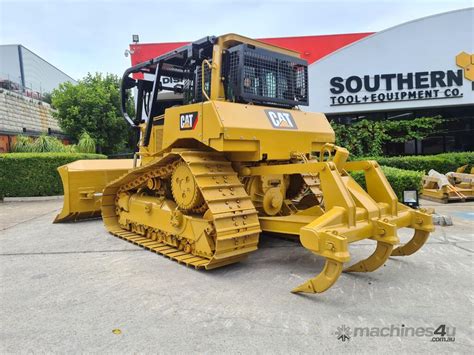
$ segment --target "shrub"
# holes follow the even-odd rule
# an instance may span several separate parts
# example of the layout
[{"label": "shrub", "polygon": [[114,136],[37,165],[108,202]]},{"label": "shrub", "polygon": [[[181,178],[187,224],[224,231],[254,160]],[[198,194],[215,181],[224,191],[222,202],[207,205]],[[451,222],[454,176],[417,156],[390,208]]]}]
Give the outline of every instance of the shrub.
[{"label": "shrub", "polygon": [[32,140],[30,137],[23,135],[18,135],[17,134],[15,143],[12,146],[11,151],[14,152],[31,152],[33,149],[32,144]]},{"label": "shrub", "polygon": [[440,173],[444,174],[451,171],[456,171],[457,168],[464,165],[474,166],[474,152],[462,152],[458,153],[446,153],[435,155],[404,156],[392,157],[369,157],[357,158],[357,160],[376,160],[380,165],[393,167],[402,169],[420,171],[427,173],[430,169],[434,169]]},{"label": "shrub", "polygon": [[446,166],[452,168],[445,171],[441,172],[444,173],[451,171],[455,171],[458,168],[464,165],[468,165],[468,169],[466,171],[470,171],[470,168],[474,167],[474,152],[461,152],[457,153],[446,153],[438,154],[437,156],[442,159],[450,162],[450,166]]},{"label": "shrub", "polygon": [[76,147],[77,151],[81,153],[95,153],[96,151],[96,147],[95,140],[86,132],[88,131],[83,131],[83,132],[80,137],[78,143]]},{"label": "shrub", "polygon": [[7,197],[42,196],[60,195],[63,194],[62,184],[57,169],[59,166],[67,164],[80,159],[106,159],[104,155],[95,154],[49,153],[6,153],[0,155],[0,198]]},{"label": "shrub", "polygon": [[68,145],[64,145],[65,153],[80,153],[77,149],[77,145],[75,144],[70,144]]},{"label": "shrub", "polygon": [[394,142],[403,143],[416,139],[420,140],[439,131],[439,128],[445,120],[439,116],[434,117],[421,117],[397,120],[385,120],[377,121],[365,119],[353,121],[351,124],[340,124],[333,121],[331,123],[336,135],[336,144],[345,147],[353,154],[357,156],[368,155],[379,155],[383,154],[385,144],[389,142]]},{"label": "shrub", "polygon": [[32,152],[65,152],[65,147],[61,141],[54,137],[52,136],[42,135],[37,138],[34,141],[32,145]]},{"label": "shrub", "polygon": [[[64,145],[60,140],[55,137],[46,135],[42,135],[34,139],[23,135],[19,135],[16,137],[16,141],[11,148],[11,152],[13,153],[36,152],[34,153],[53,152],[61,153],[64,152],[76,152],[76,145],[68,146],[70,145]],[[91,152],[94,153],[95,151]]]},{"label": "shrub", "polygon": [[[418,171],[405,170],[386,166],[381,166],[382,170],[397,196],[400,201],[402,201],[403,190],[416,190],[420,192],[422,185],[422,181],[423,173]],[[352,177],[365,189],[366,189],[364,174],[362,171],[357,171],[355,172],[351,172]]]}]

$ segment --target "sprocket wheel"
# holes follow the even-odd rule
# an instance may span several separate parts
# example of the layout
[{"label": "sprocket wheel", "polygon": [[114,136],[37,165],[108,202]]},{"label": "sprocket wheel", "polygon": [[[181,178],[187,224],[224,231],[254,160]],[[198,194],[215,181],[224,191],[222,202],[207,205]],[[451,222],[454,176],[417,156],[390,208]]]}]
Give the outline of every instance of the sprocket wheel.
[{"label": "sprocket wheel", "polygon": [[171,181],[171,187],[173,198],[180,209],[188,211],[200,210],[200,209],[205,203],[204,199],[190,169],[186,163],[182,161],[183,162],[178,163],[172,174]]}]

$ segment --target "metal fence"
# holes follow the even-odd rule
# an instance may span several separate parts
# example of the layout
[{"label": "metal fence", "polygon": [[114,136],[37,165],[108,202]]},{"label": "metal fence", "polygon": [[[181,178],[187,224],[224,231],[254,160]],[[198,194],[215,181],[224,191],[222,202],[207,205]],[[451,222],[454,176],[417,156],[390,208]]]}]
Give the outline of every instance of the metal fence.
[{"label": "metal fence", "polygon": [[31,82],[25,82],[25,86],[21,82],[21,77],[13,77],[8,74],[0,73],[0,88],[8,90],[22,95],[28,97],[43,101],[44,101],[48,93],[42,89],[41,83],[35,85]]}]

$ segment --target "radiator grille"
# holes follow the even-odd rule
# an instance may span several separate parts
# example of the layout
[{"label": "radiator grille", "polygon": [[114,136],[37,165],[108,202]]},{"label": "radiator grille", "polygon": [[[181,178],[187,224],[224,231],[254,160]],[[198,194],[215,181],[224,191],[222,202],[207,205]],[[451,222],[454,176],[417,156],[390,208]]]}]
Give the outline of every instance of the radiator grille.
[{"label": "radiator grille", "polygon": [[304,60],[258,48],[250,47],[246,45],[240,45],[229,50],[226,55],[224,69],[224,74],[227,98],[235,101],[277,104],[292,106],[301,105],[308,105],[308,80],[307,65]]}]

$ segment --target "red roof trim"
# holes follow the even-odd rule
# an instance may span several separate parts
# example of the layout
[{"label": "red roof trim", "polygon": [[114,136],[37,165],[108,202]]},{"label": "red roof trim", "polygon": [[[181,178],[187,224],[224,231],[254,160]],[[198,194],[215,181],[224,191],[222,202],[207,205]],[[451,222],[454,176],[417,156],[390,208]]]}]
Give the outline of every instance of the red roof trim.
[{"label": "red roof trim", "polygon": [[[307,60],[310,64],[339,49],[368,36],[374,32],[365,32],[363,33],[333,34],[326,35],[267,38],[259,39],[263,42],[294,50],[300,53],[301,57]],[[183,46],[191,42],[167,42],[165,43],[142,43],[130,45],[132,66]]]}]

